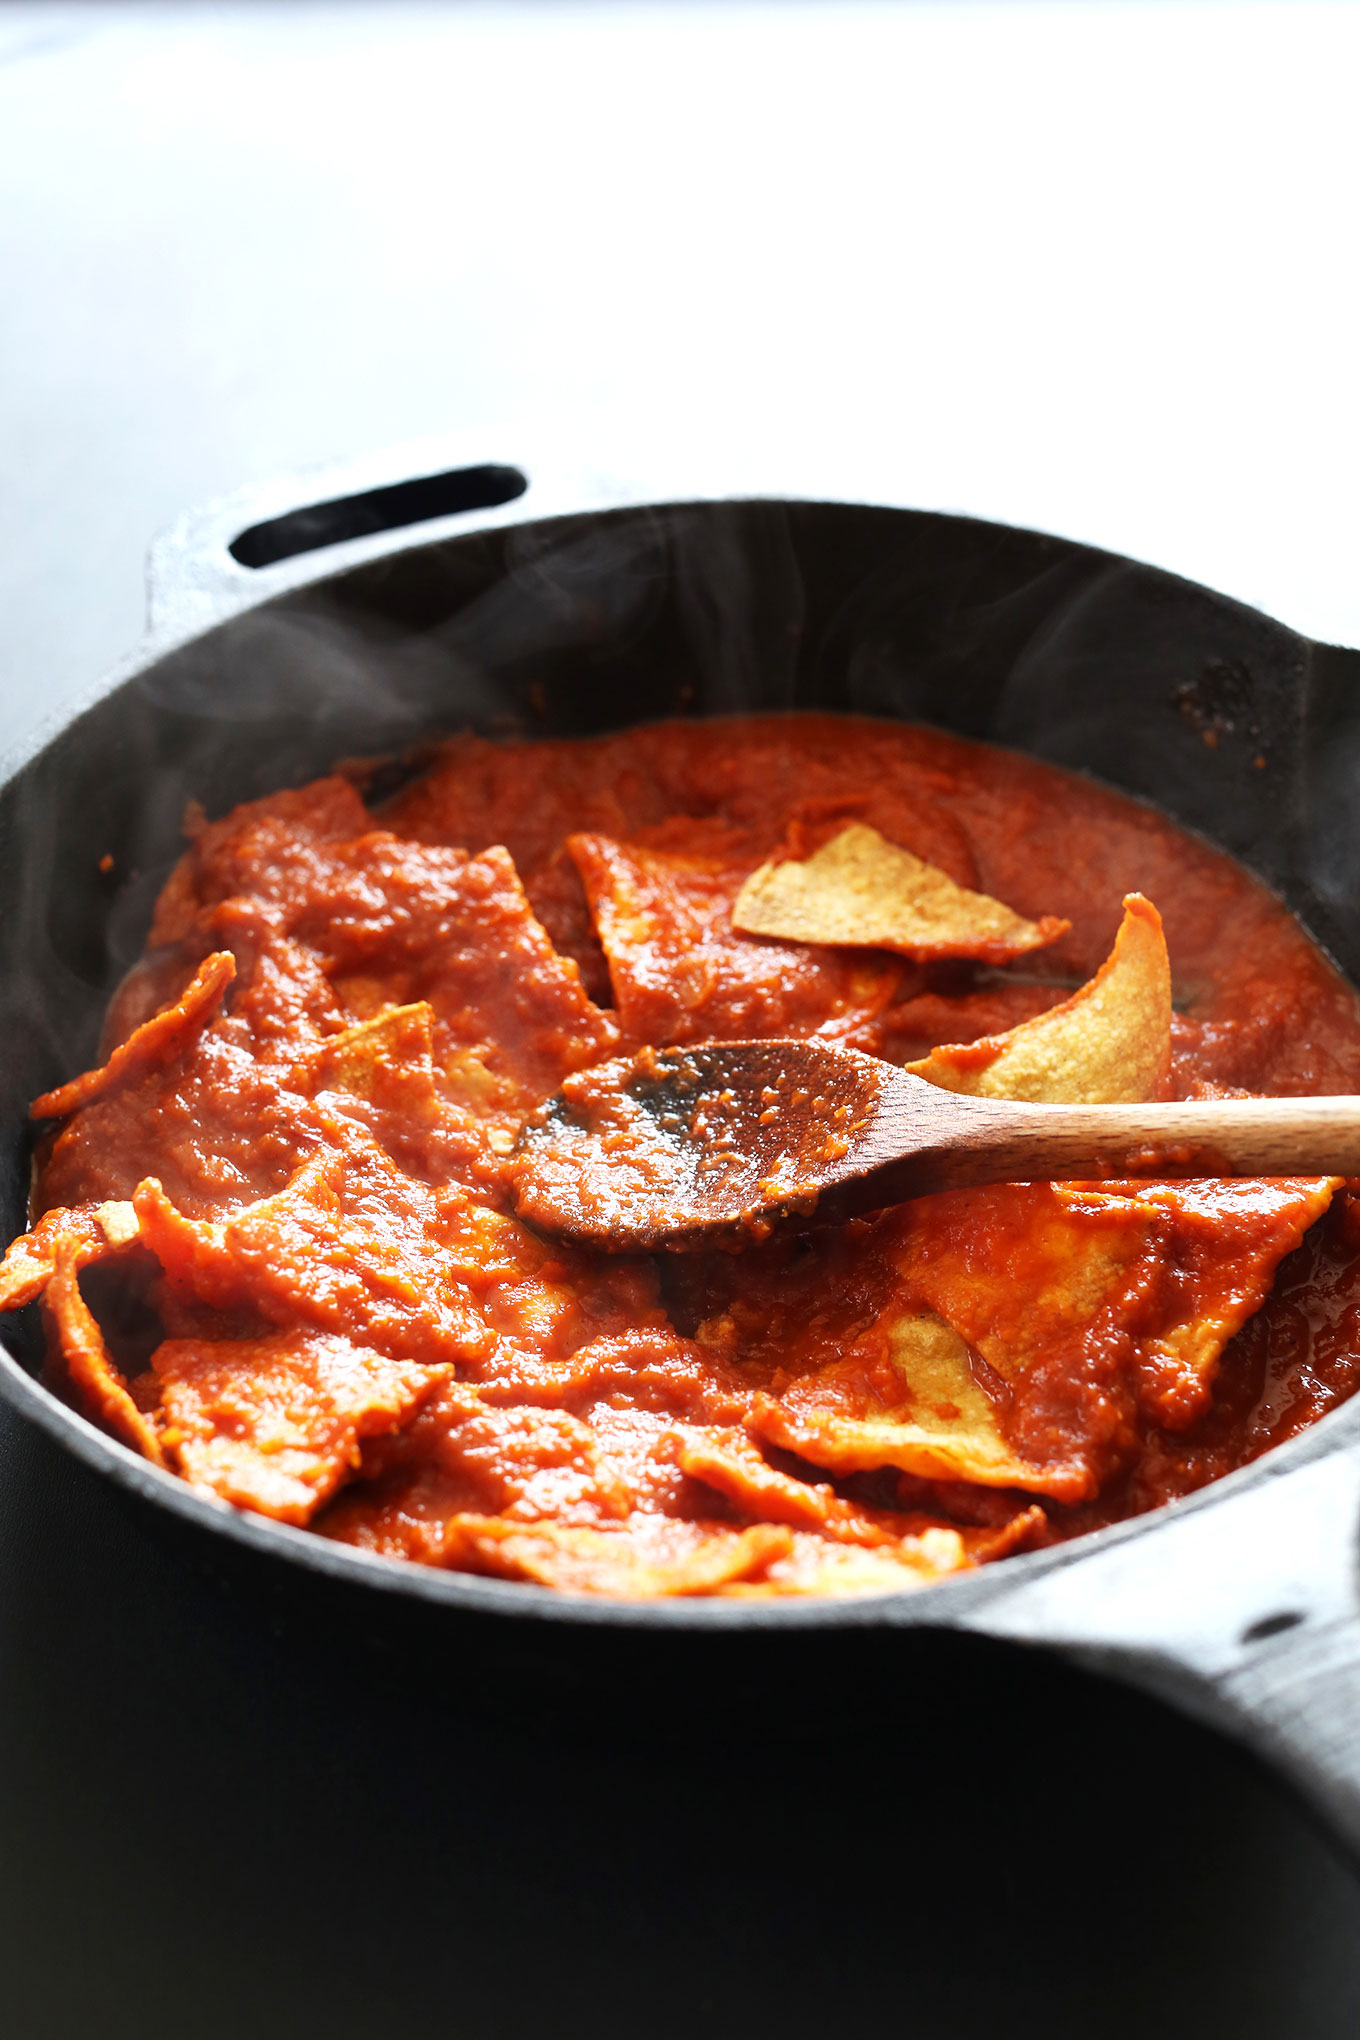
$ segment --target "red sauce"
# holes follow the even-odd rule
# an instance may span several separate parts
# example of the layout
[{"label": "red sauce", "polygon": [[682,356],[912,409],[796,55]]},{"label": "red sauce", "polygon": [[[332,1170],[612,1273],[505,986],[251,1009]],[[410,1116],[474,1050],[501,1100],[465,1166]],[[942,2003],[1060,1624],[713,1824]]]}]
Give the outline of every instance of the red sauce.
[{"label": "red sauce", "polygon": [[[380,812],[338,777],[202,822],[159,904],[146,958],[113,1001],[102,1068],[43,1098],[32,1229],[4,1259],[0,1309],[44,1296],[53,1382],[124,1440],[221,1499],[395,1557],[612,1594],[852,1592],[898,1588],[1155,1506],[1243,1463],[1351,1395],[1360,1375],[1360,1264],[1349,1193],[1325,1183],[1006,1187],[934,1197],[812,1236],[681,1258],[599,1256],[540,1235],[513,1215],[510,1153],[523,1120],[573,1074],[650,1045],[811,1033],[899,1063],[1007,1029],[1063,1000],[1101,966],[1132,891],[1162,910],[1176,995],[1169,1094],[1346,1092],[1360,1088],[1360,1004],[1282,906],[1233,862],[1144,807],[1029,759],[897,724],[810,715],[655,725],[588,742],[503,743],[460,737]],[[1031,920],[1067,919],[1061,940],[1005,969],[744,936],[730,922],[738,887],[800,829],[813,841],[853,819]]]}]

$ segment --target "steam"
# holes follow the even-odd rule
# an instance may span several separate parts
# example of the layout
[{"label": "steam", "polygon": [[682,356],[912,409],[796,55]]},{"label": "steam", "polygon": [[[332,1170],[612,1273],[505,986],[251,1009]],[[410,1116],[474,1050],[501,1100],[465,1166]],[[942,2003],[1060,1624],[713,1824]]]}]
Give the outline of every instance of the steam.
[{"label": "steam", "polygon": [[794,704],[805,600],[796,551],[783,508],[718,505],[565,519],[420,547],[273,601],[164,656],[84,714],[9,783],[0,806],[5,905],[0,1016],[6,1024],[5,1105],[16,1136],[30,1096],[83,1065],[92,1054],[103,1004],[142,948],[156,893],[182,849],[181,818],[190,799],[217,816],[238,803],[328,771],[339,759],[404,752],[462,728],[494,736],[584,734],[661,714]]}]

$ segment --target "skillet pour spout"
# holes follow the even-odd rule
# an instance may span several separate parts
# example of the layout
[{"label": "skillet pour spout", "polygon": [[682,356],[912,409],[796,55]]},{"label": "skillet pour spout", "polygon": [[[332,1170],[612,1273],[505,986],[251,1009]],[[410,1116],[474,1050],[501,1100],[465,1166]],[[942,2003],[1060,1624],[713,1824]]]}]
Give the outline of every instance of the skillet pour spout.
[{"label": "skillet pour spout", "polygon": [[[402,756],[452,728],[569,737],[662,717],[750,710],[848,711],[931,724],[1091,775],[1210,837],[1273,887],[1355,982],[1360,978],[1360,838],[1349,825],[1360,746],[1360,653],[1316,645],[1235,603],[1139,564],[1048,536],[857,501],[791,502],[726,472],[703,501],[511,458],[516,448],[444,442],[251,493],[186,520],[156,551],[153,637],[58,729],[8,761],[0,791],[0,1088],[8,1234],[25,1224],[30,1100],[93,1061],[100,1013],[142,946],[156,892],[181,850],[180,819],[192,799],[214,814],[357,757]],[[1250,1744],[1282,1769],[1360,1858],[1360,1633],[1355,1536],[1360,1504],[1360,1407],[1354,1402],[1230,1478],[1158,1513],[916,1592],[847,1600],[594,1602],[520,1584],[392,1562],[212,1501],[99,1431],[38,1382],[36,1354],[12,1328],[0,1360],[0,1389],[25,1416],[140,1504],[201,1563],[246,1554],[364,1634],[459,1638],[478,1654],[519,1652],[537,1680],[600,1678],[614,1640],[762,1640],[863,1631],[966,1630],[1060,1651],[1151,1690]],[[448,488],[438,520],[414,525],[390,508],[405,481],[492,473],[524,478],[526,492]],[[237,545],[268,525],[269,547]]]}]

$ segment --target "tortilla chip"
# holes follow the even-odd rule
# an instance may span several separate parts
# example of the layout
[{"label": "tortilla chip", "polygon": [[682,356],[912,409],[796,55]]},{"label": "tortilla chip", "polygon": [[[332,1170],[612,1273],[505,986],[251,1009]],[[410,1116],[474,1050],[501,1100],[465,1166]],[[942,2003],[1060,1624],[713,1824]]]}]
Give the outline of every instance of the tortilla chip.
[{"label": "tortilla chip", "polygon": [[157,1348],[150,1363],[159,1388],[163,1446],[190,1484],[211,1490],[223,1500],[285,1522],[304,1525],[360,1463],[360,1440],[390,1433],[406,1423],[449,1367],[397,1361],[342,1337],[291,1331],[245,1340],[168,1339]]},{"label": "tortilla chip", "polygon": [[[311,1527],[319,1535],[384,1557],[434,1565],[442,1565],[447,1540],[446,1526],[460,1507],[458,1480],[448,1477],[427,1457],[374,1479],[369,1477],[367,1460],[384,1452],[382,1440],[367,1448],[363,1472],[314,1518]],[[427,1421],[428,1404],[415,1418],[406,1434],[394,1441],[399,1454],[409,1439],[414,1452],[415,1435]]]},{"label": "tortilla chip", "polygon": [[1125,1200],[1069,1205],[1057,1185],[1033,1183],[956,1191],[917,1201],[884,1229],[897,1243],[890,1251],[903,1295],[943,1317],[1014,1391],[1040,1361],[1065,1356],[1072,1360],[1108,1302],[1124,1293],[1153,1234],[1150,1214]]},{"label": "tortilla chip", "polygon": [[922,1478],[967,1481],[990,1487],[1020,1488],[1065,1500],[1079,1499],[1089,1487],[1083,1468],[1070,1463],[1043,1465],[1016,1452],[1003,1435],[996,1404],[976,1378],[964,1338],[936,1314],[893,1308],[875,1326],[871,1344],[885,1347],[896,1379],[897,1395],[885,1394],[883,1381],[866,1379],[864,1348],[788,1386],[779,1397],[757,1396],[749,1424],[760,1437],[835,1473],[844,1474],[890,1466]]},{"label": "tortilla chip", "polygon": [[950,1575],[974,1568],[961,1531],[956,1526],[941,1524],[924,1529],[917,1538],[903,1538],[896,1547],[867,1548],[835,1544],[809,1535],[794,1535],[789,1555],[774,1561],[761,1581],[728,1585],[714,1590],[724,1598],[762,1599],[812,1595],[841,1598],[917,1590]]},{"label": "tortilla chip", "polygon": [[106,1093],[179,1054],[215,1014],[237,971],[234,956],[225,950],[208,955],[178,998],[137,1028],[100,1066],[33,1100],[29,1116],[34,1119],[65,1117]]},{"label": "tortilla chip", "polygon": [[154,1178],[139,1184],[135,1197],[142,1241],[159,1259],[173,1293],[217,1310],[245,1311],[281,1327],[303,1326],[346,1336],[398,1358],[455,1362],[475,1373],[520,1332],[546,1365],[592,1336],[620,1325],[655,1282],[626,1263],[604,1265],[545,1243],[510,1215],[454,1186],[428,1185],[407,1174],[355,1121],[335,1118],[322,1123],[337,1145],[298,1168],[284,1189],[218,1220],[194,1220],[178,1210]]},{"label": "tortilla chip", "polygon": [[[618,1043],[617,1019],[588,999],[576,963],[558,953],[531,909],[515,867],[504,850],[495,848],[467,861],[443,898],[436,891],[437,928],[427,939],[428,968],[414,988],[414,995],[428,999],[434,1012],[436,1056],[443,1062],[470,1052],[512,1092],[520,1112],[554,1092],[568,1073],[609,1053]],[[419,858],[434,859],[442,853],[402,845],[402,868]]]},{"label": "tortilla chip", "polygon": [[531,909],[514,866],[503,848],[470,857],[458,850],[405,842],[378,830],[312,853],[313,881],[290,905],[289,934],[317,957],[341,1005],[360,1022],[382,1016],[382,1008],[428,1002],[433,1014],[433,1043],[436,1062],[471,1050],[502,1083],[523,1111],[554,1091],[568,1072],[605,1054],[617,1041],[616,1021],[587,998],[576,964],[558,954]]},{"label": "tortilla chip", "polygon": [[1230,1179],[1053,1187],[1060,1202],[1070,1210],[1136,1211],[1149,1225],[1163,1276],[1150,1295],[1134,1348],[1140,1401],[1150,1416],[1168,1429],[1184,1429],[1207,1408],[1223,1349],[1267,1298],[1279,1264],[1327,1210],[1341,1178]]},{"label": "tortilla chip", "polygon": [[120,1439],[159,1466],[165,1464],[154,1425],[133,1402],[126,1380],[112,1360],[99,1327],[78,1287],[78,1252],[68,1245],[58,1252],[55,1268],[44,1294],[44,1305],[58,1341],[71,1383],[88,1414]]},{"label": "tortilla chip", "polygon": [[[409,1109],[427,1103],[431,1091],[433,1012],[427,1001],[392,1007],[325,1040],[311,1058],[316,1090],[337,1090],[370,1100],[394,1092],[391,1102]],[[413,1087],[412,1072],[418,1075]]]},{"label": "tortilla chip", "polygon": [[[897,1235],[895,1261],[901,1296],[860,1344],[864,1352],[894,1341],[903,1309],[927,1307],[947,1322],[1003,1383],[1007,1406],[997,1419],[1015,1457],[1044,1469],[1043,1478],[1017,1474],[1004,1483],[1070,1500],[1092,1492],[1129,1445],[1136,1402],[1159,1424],[1181,1429],[1206,1409],[1223,1347],[1262,1303],[1281,1258],[1296,1247],[1330,1202],[1335,1179],[1229,1180],[1122,1186],[1011,1185],[948,1193],[890,1215],[883,1233]],[[816,1408],[845,1409],[833,1372],[824,1386],[799,1382],[782,1397],[805,1430]],[[833,1463],[807,1438],[793,1448],[817,1463]],[[919,1396],[928,1389],[917,1362],[905,1370]],[[968,1398],[956,1390],[950,1400],[966,1418]]]},{"label": "tortilla chip", "polygon": [[[427,1001],[389,1008],[332,1036],[312,1052],[297,1079],[298,1088],[314,1098],[328,1093],[327,1104],[366,1128],[383,1149],[412,1175],[437,1180],[477,1173],[486,1130],[480,1117],[439,1082],[433,1058],[433,1010]],[[511,1114],[506,1123],[517,1131],[521,1114]]]},{"label": "tortilla chip", "polygon": [[1124,900],[1124,917],[1111,953],[1094,978],[1064,1002],[1004,1033],[959,1046],[939,1047],[922,1060],[905,1065],[908,1072],[947,1089],[979,1096],[1052,1103],[1132,1103],[1155,1099],[1165,1082],[1170,1062],[1171,991],[1169,966],[1160,916],[1153,905],[1137,893]]},{"label": "tortilla chip", "polygon": [[[801,1480],[770,1465],[749,1436],[696,1433],[686,1438],[676,1456],[684,1473],[715,1488],[745,1514],[787,1524],[797,1532],[793,1554],[775,1563],[767,1582],[741,1592],[862,1592],[898,1589],[1007,1551],[1044,1525],[1044,1513],[1036,1504],[996,1529],[966,1528],[915,1514],[847,1502],[828,1484]],[[862,1563],[850,1558],[848,1547],[858,1549]],[[818,1543],[801,1532],[817,1532]],[[900,1578],[903,1567],[912,1577]]]},{"label": "tortilla chip", "polygon": [[748,1579],[791,1551],[793,1539],[787,1527],[759,1524],[738,1530],[660,1517],[638,1517],[628,1529],[608,1531],[546,1523],[526,1525],[499,1518],[462,1515],[449,1522],[444,1562],[455,1566],[542,1584],[566,1591],[638,1599],[706,1594],[733,1581]]},{"label": "tortilla chip", "polygon": [[760,1581],[735,1583],[716,1590],[724,1598],[760,1599],[801,1595],[842,1597],[910,1591],[1023,1548],[1045,1525],[1044,1511],[1037,1505],[1019,1512],[996,1530],[963,1527],[917,1514],[902,1520],[905,1526],[896,1543],[870,1549],[830,1542],[804,1532],[795,1532],[790,1555],[773,1561]]},{"label": "tortilla chip", "polygon": [[666,831],[664,844],[621,843],[601,835],[574,834],[567,843],[582,879],[609,967],[619,1021],[631,1043],[670,1044],[697,1039],[738,1039],[766,1035],[847,1039],[884,1009],[900,982],[903,966],[897,961],[753,940],[733,925],[733,907],[753,861],[743,837],[679,817]]},{"label": "tortilla chip", "polygon": [[858,1509],[838,1496],[829,1484],[804,1482],[771,1466],[748,1437],[739,1432],[721,1436],[699,1432],[682,1439],[675,1458],[683,1473],[717,1490],[745,1514],[799,1528],[815,1528],[843,1541],[872,1545],[893,1541],[894,1530],[874,1520],[874,1511]]},{"label": "tortilla chip", "polygon": [[434,1415],[442,1428],[435,1454],[440,1471],[458,1486],[447,1513],[511,1516],[522,1524],[548,1520],[579,1524],[622,1519],[630,1513],[631,1499],[628,1483],[620,1481],[595,1427],[562,1408],[484,1405],[471,1385],[458,1382],[444,1391]]},{"label": "tortilla chip", "polygon": [[368,1129],[383,1148],[412,1175],[435,1181],[456,1178],[486,1185],[496,1180],[501,1158],[512,1152],[528,1105],[537,1098],[503,1062],[495,1074],[475,1049],[447,1049],[447,1028],[438,1028],[446,1053],[442,1066],[435,1062],[437,1015],[427,1000],[380,1006],[376,1014],[330,1037],[313,1050],[294,1081],[309,1096],[330,1092],[346,1114]]},{"label": "tortilla chip", "polygon": [[997,965],[1052,943],[1069,930],[1070,922],[1049,915],[1034,923],[992,898],[959,886],[943,871],[889,841],[866,823],[852,823],[804,861],[768,861],[743,884],[733,910],[733,926],[748,932],[802,943],[886,948],[922,962],[962,957]]},{"label": "tortilla chip", "polygon": [[[921,1477],[1021,1490],[1067,1502],[1089,1498],[1133,1446],[1140,1409],[1157,1424],[1180,1429],[1207,1407],[1222,1348],[1267,1295],[1275,1268],[1324,1211],[1335,1187],[1329,1178],[1256,1183],[1232,1179],[1217,1183],[991,1186],[926,1198],[828,1236],[754,1250],[703,1277],[707,1310],[697,1329],[700,1345],[749,1382],[755,1397],[749,1423],[754,1435],[836,1475],[891,1466]],[[834,1314],[816,1304],[829,1292],[845,1301]]]},{"label": "tortilla chip", "polygon": [[261,1043],[327,1033],[339,1015],[365,1022],[389,1009],[427,1000],[433,1011],[435,1061],[470,1050],[518,1097],[521,1113],[554,1091],[566,1073],[604,1054],[617,1040],[616,1022],[587,997],[576,964],[558,953],[535,916],[507,851],[495,846],[476,856],[447,845],[412,842],[375,827],[352,788],[333,781],[247,805],[201,830],[163,896],[153,939],[220,938],[243,928],[243,979],[233,1007]]},{"label": "tortilla chip", "polygon": [[354,785],[339,776],[328,776],[298,788],[286,788],[238,806],[216,821],[207,822],[198,803],[191,803],[184,816],[184,832],[191,842],[158,897],[148,943],[152,951],[180,943],[202,928],[204,913],[223,900],[256,897],[281,905],[314,878],[317,848],[360,834],[372,825]]},{"label": "tortilla chip", "polygon": [[[130,1206],[112,1201],[94,1208],[55,1207],[44,1214],[30,1230],[13,1241],[0,1262],[0,1313],[18,1309],[36,1300],[48,1286],[63,1255],[76,1271],[106,1258],[136,1235],[136,1220]],[[131,1235],[127,1233],[126,1216],[132,1217]]]},{"label": "tortilla chip", "polygon": [[[957,1204],[934,1198],[797,1240],[779,1239],[738,1256],[715,1255],[693,1271],[701,1287],[683,1304],[698,1320],[696,1340],[714,1363],[749,1383],[753,1399],[747,1422],[757,1437],[838,1474],[889,1466],[932,1480],[962,1480],[1072,1499],[1088,1490],[1080,1449],[1031,1450],[1013,1440],[1009,1430],[1009,1385],[998,1369],[975,1364],[970,1327],[952,1312],[953,1288],[967,1289],[966,1231],[948,1225]],[[1020,1322],[1036,1307],[1044,1333],[1059,1321],[1060,1312],[1042,1302],[1043,1287],[1061,1281],[1077,1250],[1031,1262],[1026,1276],[1017,1244],[1003,1284],[1007,1298],[1017,1289]],[[1057,1207],[1051,1192],[1041,1214],[1025,1205],[1012,1216],[1019,1243]],[[1005,1241],[984,1232],[982,1258],[1005,1255]],[[1083,1229],[1100,1237],[1118,1232],[1118,1221],[1108,1217]],[[989,1193],[1003,1215],[1014,1192],[1008,1187]],[[922,1234],[921,1268],[911,1259],[911,1241]],[[1127,1253],[1134,1254],[1144,1235],[1134,1222]]]},{"label": "tortilla chip", "polygon": [[486,1353],[495,1342],[475,1303],[470,1282],[478,1275],[476,1240],[479,1222],[490,1250],[502,1216],[485,1207],[447,1205],[451,1241],[439,1236],[435,1194],[404,1176],[376,1145],[360,1156],[325,1154],[299,1168],[284,1190],[220,1221],[194,1221],[177,1211],[154,1178],[141,1183],[134,1198],[144,1242],[159,1259],[171,1283],[198,1302],[217,1309],[251,1311],[280,1326],[304,1325],[360,1340],[396,1357],[464,1361]]}]

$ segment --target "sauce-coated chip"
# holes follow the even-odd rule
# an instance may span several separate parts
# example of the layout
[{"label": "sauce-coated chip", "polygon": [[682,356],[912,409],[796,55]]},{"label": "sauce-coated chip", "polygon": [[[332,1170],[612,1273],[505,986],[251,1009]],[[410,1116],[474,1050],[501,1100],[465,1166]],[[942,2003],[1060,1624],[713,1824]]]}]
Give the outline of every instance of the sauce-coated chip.
[{"label": "sauce-coated chip", "polygon": [[[799,1540],[800,1565],[781,1559],[782,1591],[859,1591],[850,1581],[860,1576],[853,1568],[847,1572],[833,1553],[837,1545],[876,1553],[878,1560],[915,1571],[947,1571],[974,1560],[965,1540],[959,1539],[957,1526],[905,1516],[901,1511],[846,1500],[827,1482],[795,1476],[772,1465],[758,1447],[755,1436],[735,1432],[688,1436],[676,1455],[683,1472],[710,1485],[743,1510],[801,1531],[817,1531],[824,1540],[822,1562],[828,1573],[826,1588],[790,1584],[789,1571],[806,1572],[811,1558],[811,1539]],[[1020,1511],[1006,1528],[1015,1538],[1043,1524],[1042,1510]],[[864,1464],[879,1465],[876,1456],[863,1463],[847,1450],[842,1471],[859,1472]],[[760,1432],[759,1412],[768,1415],[773,1406],[758,1398],[750,1432]],[[791,1434],[781,1438],[767,1431],[773,1442],[797,1450]],[[929,1536],[930,1531],[948,1531],[956,1546]],[[963,1554],[943,1565],[939,1555],[947,1548]]]},{"label": "sauce-coated chip", "polygon": [[335,1126],[348,1151],[328,1151],[301,1166],[284,1190],[217,1221],[199,1221],[180,1214],[153,1178],[140,1185],[134,1199],[143,1242],[161,1261],[172,1295],[218,1310],[250,1313],[267,1322],[353,1336],[357,1343],[397,1357],[470,1363],[490,1352],[496,1340],[478,1306],[478,1294],[495,1275],[499,1236],[515,1223],[455,1190],[435,1190],[410,1178],[356,1128]]},{"label": "sauce-coated chip", "polygon": [[1070,1212],[1102,1209],[1135,1211],[1146,1221],[1155,1266],[1143,1299],[1135,1350],[1139,1398],[1145,1410],[1168,1429],[1183,1430],[1205,1412],[1223,1348],[1264,1301],[1281,1260],[1301,1244],[1304,1234],[1325,1214],[1341,1181],[1335,1178],[1245,1179],[1054,1186],[1055,1194]]},{"label": "sauce-coated chip", "polygon": [[13,1310],[33,1302],[43,1294],[63,1258],[74,1271],[106,1259],[137,1237],[138,1226],[131,1206],[112,1202],[87,1209],[54,1208],[37,1221],[30,1230],[12,1242],[0,1264],[0,1313]]},{"label": "sauce-coated chip", "polygon": [[576,1592],[640,1599],[707,1594],[733,1582],[748,1579],[791,1551],[792,1539],[788,1529],[763,1523],[742,1529],[684,1523],[648,1516],[614,1532],[552,1524],[522,1525],[499,1518],[464,1516],[450,1522],[446,1562],[458,1562],[472,1569]]},{"label": "sauce-coated chip", "polygon": [[926,1479],[971,1481],[989,1487],[1019,1488],[1065,1500],[1080,1499],[1089,1489],[1083,1468],[1075,1462],[1038,1463],[1012,1448],[1003,1433],[998,1406],[976,1379],[967,1343],[953,1327],[936,1314],[893,1305],[852,1353],[791,1384],[779,1397],[759,1397],[751,1420],[753,1429],[767,1441],[841,1475],[889,1466]]},{"label": "sauce-coated chip", "polygon": [[228,1501],[287,1522],[303,1525],[360,1463],[359,1441],[399,1428],[449,1369],[397,1360],[338,1336],[287,1331],[244,1340],[175,1339],[163,1342],[151,1357],[162,1448],[186,1479]]},{"label": "sauce-coated chip", "polygon": [[631,1043],[674,1043],[704,1038],[738,1039],[772,1033],[850,1038],[884,1008],[898,986],[903,966],[896,959],[752,939],[733,923],[733,908],[753,861],[743,838],[696,822],[667,832],[665,843],[617,842],[600,835],[573,835],[569,841],[609,964],[619,1021]]},{"label": "sauce-coated chip", "polygon": [[1018,1511],[995,1530],[961,1525],[918,1514],[898,1514],[901,1534],[895,1543],[871,1547],[833,1543],[794,1531],[790,1553],[771,1561],[759,1580],[734,1583],[717,1590],[723,1597],[753,1599],[799,1595],[847,1597],[878,1593],[910,1591],[1025,1547],[1044,1527],[1043,1509],[1035,1506]]},{"label": "sauce-coated chip", "polygon": [[[1134,1447],[1141,1417],[1175,1430],[1192,1422],[1208,1404],[1222,1349],[1267,1294],[1275,1269],[1325,1210],[1335,1187],[1331,1179],[1111,1186],[1001,1185],[925,1198],[857,1226],[850,1238],[807,1241],[794,1258],[781,1242],[737,1257],[714,1257],[709,1289],[732,1297],[700,1326],[699,1340],[749,1377],[755,1392],[749,1424],[759,1439],[839,1476],[890,1466],[920,1478],[1022,1490],[1069,1504],[1089,1499]],[[850,1300],[835,1317],[816,1311],[814,1298],[836,1294]]]},{"label": "sauce-coated chip", "polygon": [[[1048,1492],[1089,1495],[1133,1446],[1139,1405],[1175,1428],[1204,1410],[1222,1347],[1263,1299],[1278,1264],[1326,1208],[1335,1186],[1331,1179],[1293,1179],[1276,1183],[1209,1182],[1149,1186],[1152,1196],[1087,1193],[1063,1185],[1010,1185],[948,1193],[886,1215],[884,1244],[897,1272],[902,1302],[930,1307],[979,1355],[1001,1385],[1001,1426],[1017,1456],[1058,1476]],[[891,1305],[875,1337],[890,1337],[898,1321]],[[1041,1481],[1027,1477],[1014,1484],[1043,1492]]]},{"label": "sauce-coated chip", "polygon": [[163,1463],[162,1450],[153,1424],[134,1401],[125,1377],[113,1361],[100,1327],[84,1299],[79,1286],[77,1253],[69,1248],[58,1255],[55,1270],[43,1296],[44,1310],[54,1331],[70,1385],[90,1412],[98,1417],[114,1435],[158,1465]]},{"label": "sauce-coated chip", "polygon": [[180,995],[143,1023],[98,1067],[35,1099],[29,1110],[32,1119],[64,1117],[145,1071],[174,1057],[212,1019],[236,973],[234,956],[222,950],[206,957]]}]

